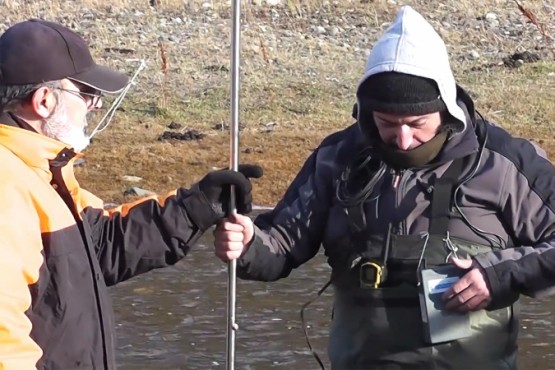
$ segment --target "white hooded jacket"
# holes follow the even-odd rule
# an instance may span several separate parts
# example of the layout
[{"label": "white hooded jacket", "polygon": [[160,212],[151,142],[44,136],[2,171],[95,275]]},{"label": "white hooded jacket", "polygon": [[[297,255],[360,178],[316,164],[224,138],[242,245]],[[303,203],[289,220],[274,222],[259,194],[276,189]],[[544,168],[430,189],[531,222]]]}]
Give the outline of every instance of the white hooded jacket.
[{"label": "white hooded jacket", "polygon": [[464,113],[457,103],[457,86],[449,62],[449,58],[445,44],[441,38],[429,23],[417,12],[409,6],[403,6],[398,13],[393,23],[379,39],[373,48],[366,64],[365,71],[359,83],[359,88],[370,76],[384,72],[398,72],[422,77],[434,80],[438,86],[441,97],[446,105],[448,112],[462,124],[459,131],[463,131],[466,124],[466,118]]}]

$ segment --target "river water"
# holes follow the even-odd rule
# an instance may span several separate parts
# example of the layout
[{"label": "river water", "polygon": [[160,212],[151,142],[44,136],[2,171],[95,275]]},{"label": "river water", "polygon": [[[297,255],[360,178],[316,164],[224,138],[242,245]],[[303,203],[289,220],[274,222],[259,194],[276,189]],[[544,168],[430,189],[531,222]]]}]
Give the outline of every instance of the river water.
[{"label": "river water", "polygon": [[[174,266],[150,272],[120,284],[112,289],[117,325],[119,368],[124,370],[157,369],[225,369],[227,297],[227,266],[214,257],[210,231],[208,232],[185,259]],[[319,368],[307,345],[300,318],[300,307],[315,295],[328,279],[330,270],[321,254],[292,273],[289,278],[270,283],[237,280],[237,324],[235,369],[240,370],[267,369],[311,370]],[[520,369],[555,370],[555,298],[540,300],[524,299],[520,335]],[[305,311],[311,345],[326,364],[326,351],[328,327],[331,311],[331,288]]]}]

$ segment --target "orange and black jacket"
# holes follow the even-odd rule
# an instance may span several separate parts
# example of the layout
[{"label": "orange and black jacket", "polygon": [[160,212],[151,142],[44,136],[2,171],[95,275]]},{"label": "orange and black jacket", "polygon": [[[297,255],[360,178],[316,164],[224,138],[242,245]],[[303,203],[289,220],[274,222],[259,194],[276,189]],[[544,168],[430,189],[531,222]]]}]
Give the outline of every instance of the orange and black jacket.
[{"label": "orange and black jacket", "polygon": [[184,209],[198,203],[197,194],[181,188],[163,199],[152,197],[105,212],[101,200],[79,187],[73,172],[73,162],[77,155],[61,143],[18,126],[4,114],[0,126],[0,251],[0,369],[12,370],[41,369],[115,369],[114,338],[115,334],[113,315],[107,287],[152,269],[172,265],[185,256],[190,246],[202,233]]}]

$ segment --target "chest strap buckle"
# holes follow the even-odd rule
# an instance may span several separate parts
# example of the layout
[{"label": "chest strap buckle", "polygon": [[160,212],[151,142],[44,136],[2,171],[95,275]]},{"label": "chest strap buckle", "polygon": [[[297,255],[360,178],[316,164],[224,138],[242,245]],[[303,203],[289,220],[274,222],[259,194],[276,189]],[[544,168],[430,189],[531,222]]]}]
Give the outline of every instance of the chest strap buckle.
[{"label": "chest strap buckle", "polygon": [[360,271],[360,284],[362,288],[377,288],[386,280],[387,276],[387,270],[386,266],[376,262],[372,261],[368,261],[361,264],[359,271]]}]

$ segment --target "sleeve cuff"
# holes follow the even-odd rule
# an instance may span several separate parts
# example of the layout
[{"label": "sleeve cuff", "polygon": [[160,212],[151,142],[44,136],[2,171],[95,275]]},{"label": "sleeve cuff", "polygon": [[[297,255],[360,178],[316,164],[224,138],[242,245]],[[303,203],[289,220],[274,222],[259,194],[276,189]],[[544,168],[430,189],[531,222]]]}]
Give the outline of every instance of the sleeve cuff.
[{"label": "sleeve cuff", "polygon": [[217,212],[212,207],[210,203],[202,192],[198,188],[198,184],[196,184],[188,190],[183,188],[178,190],[178,195],[188,215],[194,224],[203,232],[205,231],[215,224],[220,218]]},{"label": "sleeve cuff", "polygon": [[510,279],[507,281],[502,281],[499,277],[495,268],[495,265],[492,265],[485,254],[481,254],[474,257],[475,261],[479,264],[486,276],[486,283],[490,291],[491,302],[486,309],[490,311],[510,306],[519,299],[519,293],[512,290]]}]

